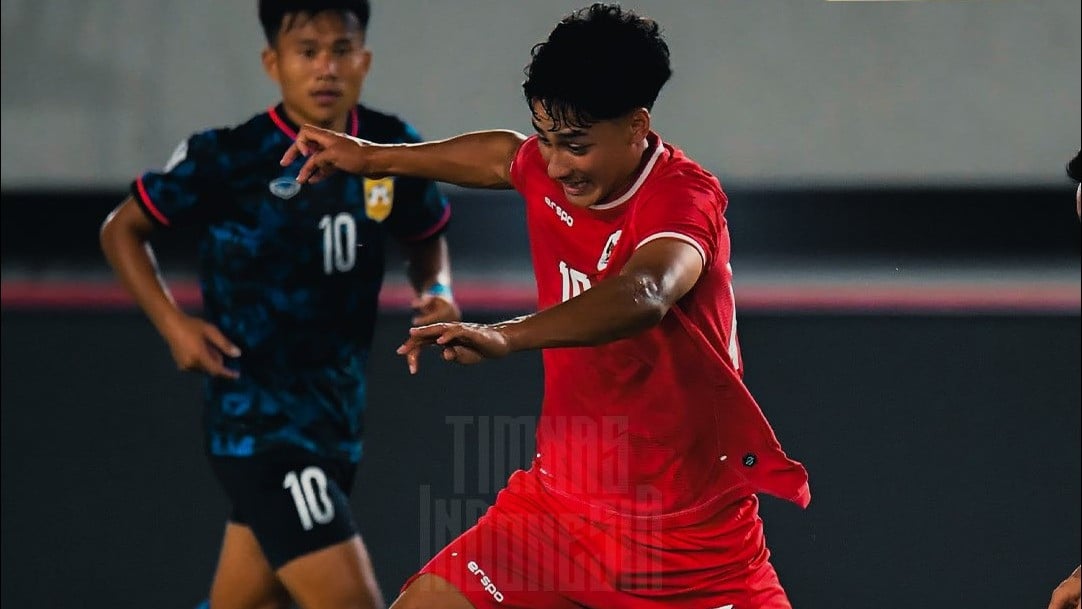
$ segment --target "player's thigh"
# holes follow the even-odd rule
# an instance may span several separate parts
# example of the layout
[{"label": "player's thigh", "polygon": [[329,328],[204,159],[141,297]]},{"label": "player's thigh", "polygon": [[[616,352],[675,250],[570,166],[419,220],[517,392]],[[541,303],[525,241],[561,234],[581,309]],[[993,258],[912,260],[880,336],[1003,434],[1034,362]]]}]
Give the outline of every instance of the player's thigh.
[{"label": "player's thigh", "polygon": [[294,599],[303,609],[380,609],[385,606],[377,583],[369,555],[360,537],[356,535],[347,540],[306,554],[289,561],[277,571],[278,576]]},{"label": "player's thigh", "polygon": [[390,609],[477,609],[456,587],[439,576],[432,574],[422,574],[410,582],[400,596],[392,605]]},{"label": "player's thigh", "polygon": [[344,542],[358,535],[349,504],[348,491],[353,482],[354,464],[322,458],[300,450],[280,450],[243,458],[213,457],[211,461],[212,468],[233,504],[232,521],[243,524],[251,529],[272,569],[276,571],[292,560]]},{"label": "player's thigh", "polygon": [[383,604],[367,553],[359,538],[349,503],[348,492],[352,485],[356,464],[325,458],[298,450],[279,450],[242,458],[211,458],[212,467],[234,505],[233,520],[249,526],[270,565],[294,598],[306,609],[333,609],[339,607],[379,607]]},{"label": "player's thigh", "polygon": [[251,530],[246,526],[231,522],[226,525],[219,559],[211,587],[210,606],[216,609],[287,609],[290,605],[290,598],[269,564]]},{"label": "player's thigh", "polygon": [[568,582],[564,575],[574,568],[558,539],[556,519],[529,477],[523,472],[516,472],[498,496],[495,503],[477,523],[446,546],[408,582],[394,609],[412,609],[426,607],[457,609],[471,606],[475,609],[579,609],[582,605],[567,596],[567,588],[586,585],[583,581]]}]

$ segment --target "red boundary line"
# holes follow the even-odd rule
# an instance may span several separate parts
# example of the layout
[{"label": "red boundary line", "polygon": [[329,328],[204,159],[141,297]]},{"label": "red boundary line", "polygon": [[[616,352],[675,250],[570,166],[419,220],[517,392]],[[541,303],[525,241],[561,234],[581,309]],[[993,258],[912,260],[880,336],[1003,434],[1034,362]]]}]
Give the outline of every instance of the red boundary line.
[{"label": "red boundary line", "polygon": [[[20,280],[0,280],[0,304],[5,309],[49,309],[53,310],[108,309],[129,309],[137,306],[124,288],[116,282],[88,280]],[[528,284],[502,283],[493,284],[455,282],[455,296],[462,308],[478,310],[526,310],[535,308],[536,300],[533,286]],[[404,284],[391,282],[385,285],[380,296],[381,307],[390,310],[408,310],[413,296],[412,288]],[[171,292],[178,303],[184,308],[197,308],[202,304],[198,282],[191,280],[174,280],[169,282]]]},{"label": "red boundary line", "polygon": [[[866,283],[819,281],[811,283],[752,283],[736,286],[737,303],[740,311],[757,312],[1017,312],[1079,314],[1082,303],[1082,293],[1077,283],[1057,281],[1025,281],[1017,280],[979,283],[940,283],[910,284],[883,282]],[[0,305],[7,310],[122,310],[134,308],[134,302],[118,283],[104,280],[42,280],[20,279],[0,281]],[[537,307],[533,284],[510,281],[458,281],[455,285],[456,298],[467,314],[471,311],[529,311]],[[389,282],[380,296],[381,308],[393,311],[408,310],[413,291],[403,283]],[[184,308],[198,308],[201,303],[198,283],[192,279],[169,282],[174,296]]]}]

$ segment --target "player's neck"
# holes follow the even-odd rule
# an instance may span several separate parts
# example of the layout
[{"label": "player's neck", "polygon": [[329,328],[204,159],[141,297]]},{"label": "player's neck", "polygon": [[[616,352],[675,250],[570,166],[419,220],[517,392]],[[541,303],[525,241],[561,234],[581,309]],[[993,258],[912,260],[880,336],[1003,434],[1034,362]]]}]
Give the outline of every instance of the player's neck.
[{"label": "player's neck", "polygon": [[349,114],[347,113],[335,118],[331,121],[314,121],[306,118],[293,110],[286,104],[282,102],[281,106],[286,119],[293,129],[299,131],[300,127],[306,124],[312,124],[318,127],[338,132],[346,132],[349,120]]},{"label": "player's neck", "polygon": [[616,200],[623,196],[631,189],[647,166],[654,152],[659,140],[648,135],[641,144],[642,150],[638,164],[634,170],[623,183],[608,196],[590,207],[601,206]]}]

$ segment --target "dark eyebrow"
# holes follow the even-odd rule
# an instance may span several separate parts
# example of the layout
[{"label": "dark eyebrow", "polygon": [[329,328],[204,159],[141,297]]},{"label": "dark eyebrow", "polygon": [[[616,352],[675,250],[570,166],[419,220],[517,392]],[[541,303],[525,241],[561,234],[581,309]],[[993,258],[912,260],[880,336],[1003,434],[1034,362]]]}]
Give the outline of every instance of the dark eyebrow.
[{"label": "dark eyebrow", "polygon": [[546,137],[550,135],[554,136],[555,138],[564,140],[581,138],[587,136],[586,132],[577,128],[566,132],[558,132],[554,133],[541,128],[536,121],[531,121],[532,126],[538,134]]},{"label": "dark eyebrow", "polygon": [[[317,46],[321,43],[318,39],[312,38],[304,38],[296,41],[296,44],[308,46]],[[353,39],[349,37],[342,37],[331,41],[330,46],[336,46],[344,44],[353,44]]]}]

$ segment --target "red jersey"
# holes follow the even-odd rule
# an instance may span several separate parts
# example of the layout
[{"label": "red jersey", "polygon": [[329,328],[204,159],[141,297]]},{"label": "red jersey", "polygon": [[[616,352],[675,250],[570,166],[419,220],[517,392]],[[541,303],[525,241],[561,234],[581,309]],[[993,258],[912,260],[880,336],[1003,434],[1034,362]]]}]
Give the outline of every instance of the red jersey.
[{"label": "red jersey", "polygon": [[810,499],[806,469],[786,456],[759,407],[742,382],[729,261],[730,244],[724,212],[728,201],[716,178],[652,132],[649,159],[628,191],[616,200],[585,209],[569,204],[559,183],[548,177],[536,135],[525,140],[511,166],[511,182],[526,200],[528,227],[540,309],[558,304],[618,273],[638,247],[657,238],[679,239],[696,248],[704,259],[703,273],[695,285],[656,326],[635,336],[594,347],[545,349],[544,353],[545,393],[537,433],[537,455],[533,466],[547,490],[590,508],[674,524],[702,520],[738,498],[762,491],[806,506]]}]

